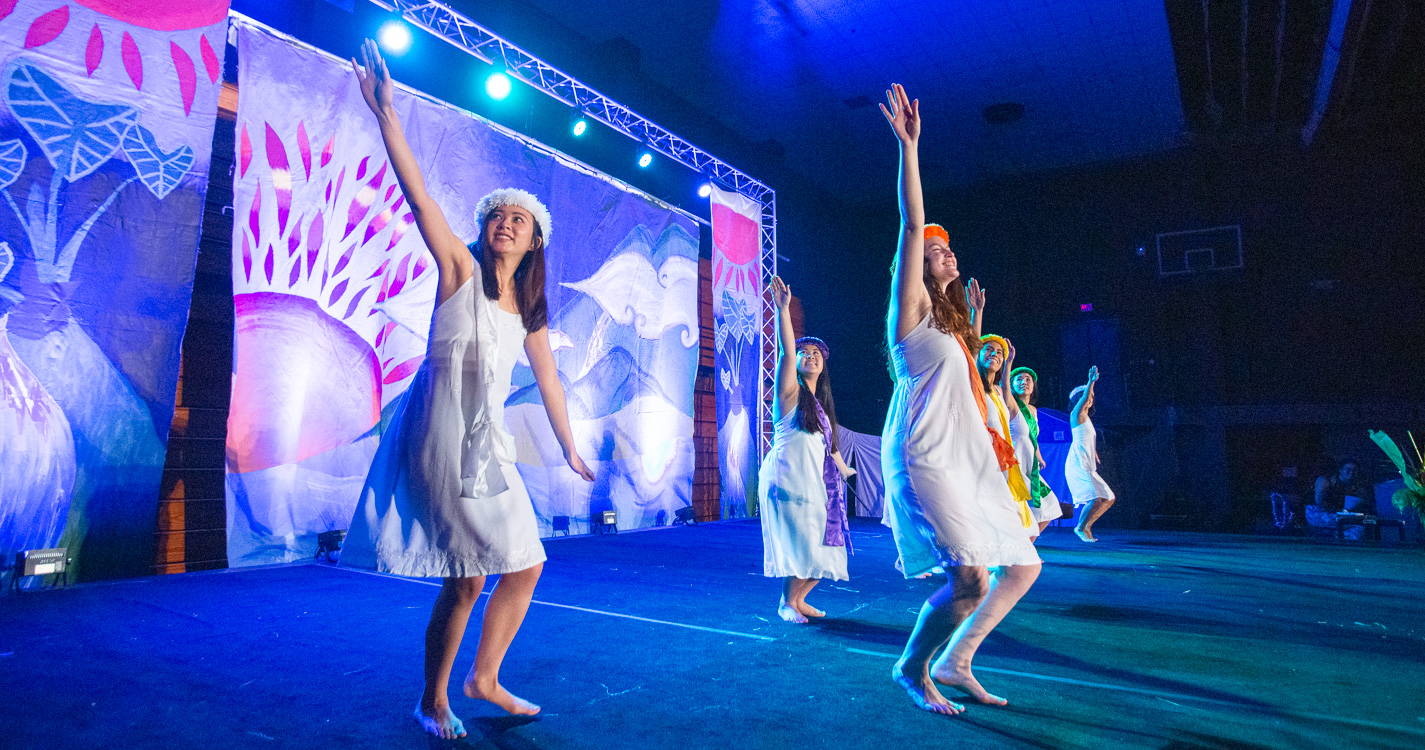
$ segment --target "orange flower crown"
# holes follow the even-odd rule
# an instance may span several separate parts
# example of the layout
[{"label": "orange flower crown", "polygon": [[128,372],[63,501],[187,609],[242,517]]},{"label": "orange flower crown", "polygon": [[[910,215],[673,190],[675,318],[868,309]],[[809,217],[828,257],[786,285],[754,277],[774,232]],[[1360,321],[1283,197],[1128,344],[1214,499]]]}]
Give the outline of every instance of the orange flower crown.
[{"label": "orange flower crown", "polygon": [[944,241],[948,247],[950,244],[950,239],[947,231],[942,225],[936,224],[927,224],[924,228],[924,239],[928,240],[934,237],[938,237]]}]

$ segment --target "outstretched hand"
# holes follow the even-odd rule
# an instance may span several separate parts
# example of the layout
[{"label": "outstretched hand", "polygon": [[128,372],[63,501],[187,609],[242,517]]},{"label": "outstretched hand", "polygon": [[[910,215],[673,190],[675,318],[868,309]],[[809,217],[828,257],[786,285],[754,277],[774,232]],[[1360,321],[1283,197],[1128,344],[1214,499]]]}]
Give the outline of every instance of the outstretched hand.
[{"label": "outstretched hand", "polygon": [[981,288],[977,279],[971,278],[966,288],[967,302],[975,314],[975,318],[977,321],[985,306],[986,299],[985,290]]},{"label": "outstretched hand", "polygon": [[879,104],[880,108],[902,145],[915,145],[918,141],[921,129],[921,121],[918,109],[918,100],[911,101],[901,84],[893,84],[892,89],[885,92],[888,104]]},{"label": "outstretched hand", "polygon": [[784,310],[789,307],[792,295],[789,288],[779,276],[775,276],[771,279],[770,286],[772,298],[778,310]]},{"label": "outstretched hand", "polygon": [[569,451],[566,457],[569,467],[578,475],[586,481],[591,482],[595,481],[595,475],[584,463],[576,451]]},{"label": "outstretched hand", "polygon": [[386,65],[375,42],[370,39],[365,39],[362,48],[362,64],[358,64],[355,58],[351,60],[354,70],[357,75],[362,95],[369,107],[378,115],[390,111],[393,106],[393,95],[394,85]]},{"label": "outstretched hand", "polygon": [[1089,372],[1087,384],[1091,385],[1095,383],[1099,378],[1099,371],[1097,366],[1092,366]]},{"label": "outstretched hand", "polygon": [[1004,367],[1005,372],[1009,372],[1016,355],[1016,349],[1010,340],[1006,338],[1005,341],[1007,349]]}]

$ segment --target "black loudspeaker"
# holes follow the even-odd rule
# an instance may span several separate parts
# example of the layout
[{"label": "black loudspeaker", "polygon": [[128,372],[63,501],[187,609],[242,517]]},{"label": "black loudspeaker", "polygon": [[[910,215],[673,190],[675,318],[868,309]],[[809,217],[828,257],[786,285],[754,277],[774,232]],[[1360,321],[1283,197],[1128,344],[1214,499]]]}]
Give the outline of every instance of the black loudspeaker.
[{"label": "black loudspeaker", "polygon": [[566,536],[570,535],[570,516],[557,515],[552,517],[552,530],[554,533],[563,532]]},{"label": "black loudspeaker", "polygon": [[697,522],[694,510],[690,505],[676,510],[673,525],[696,525]]}]

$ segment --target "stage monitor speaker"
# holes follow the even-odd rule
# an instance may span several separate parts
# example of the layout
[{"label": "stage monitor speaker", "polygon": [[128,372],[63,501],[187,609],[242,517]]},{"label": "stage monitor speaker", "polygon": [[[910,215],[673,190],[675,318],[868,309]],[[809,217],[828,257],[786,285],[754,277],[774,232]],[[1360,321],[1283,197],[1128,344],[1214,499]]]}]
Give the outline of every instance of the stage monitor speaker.
[{"label": "stage monitor speaker", "polygon": [[555,533],[563,531],[566,536],[570,534],[570,517],[563,515],[557,515],[552,517],[552,531]]}]

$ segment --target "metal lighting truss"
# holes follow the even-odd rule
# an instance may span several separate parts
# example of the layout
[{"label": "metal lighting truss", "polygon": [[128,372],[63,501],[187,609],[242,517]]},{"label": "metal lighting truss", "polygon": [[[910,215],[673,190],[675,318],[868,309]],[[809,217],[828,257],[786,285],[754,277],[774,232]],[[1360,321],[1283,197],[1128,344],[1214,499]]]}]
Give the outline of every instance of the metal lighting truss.
[{"label": "metal lighting truss", "polygon": [[776,357],[775,330],[776,309],[767,290],[777,270],[775,192],[771,188],[522,49],[438,0],[371,0],[376,5],[401,14],[405,20],[441,38],[485,62],[502,64],[506,73],[626,135],[761,204],[760,267],[762,298],[759,393],[760,455],[765,455],[772,445],[771,399]]}]

